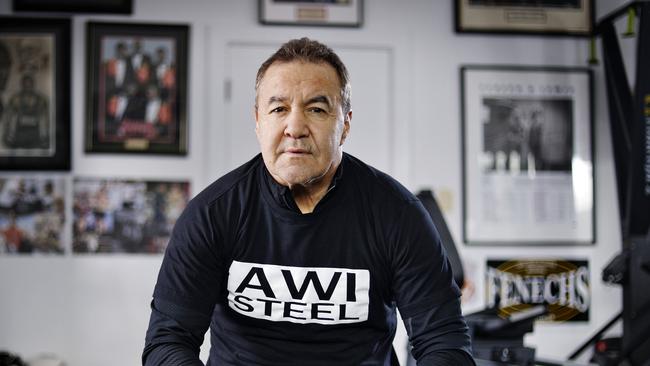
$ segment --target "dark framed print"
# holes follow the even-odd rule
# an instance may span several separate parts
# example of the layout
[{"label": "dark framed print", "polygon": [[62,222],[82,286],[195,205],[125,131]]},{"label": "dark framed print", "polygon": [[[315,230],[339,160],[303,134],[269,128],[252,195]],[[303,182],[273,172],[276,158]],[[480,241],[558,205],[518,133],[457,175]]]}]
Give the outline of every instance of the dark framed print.
[{"label": "dark framed print", "polygon": [[594,0],[455,0],[455,22],[457,32],[490,33],[523,33],[557,35],[589,36],[592,32],[594,23]]},{"label": "dark framed print", "polygon": [[467,65],[461,68],[463,192],[463,239],[468,244],[542,245],[591,244],[595,242],[594,215],[594,189],[592,85],[592,75],[590,69],[557,67],[524,67]]},{"label": "dark framed print", "polygon": [[126,24],[89,22],[87,26],[87,100],[85,142],[85,152],[100,153],[132,153],[186,155],[187,150],[187,119],[186,115],[187,65],[189,27],[185,25],[157,24]]},{"label": "dark framed print", "polygon": [[259,0],[259,19],[262,24],[295,25],[334,26],[347,27],[360,27],[362,23],[363,5],[363,0]]},{"label": "dark framed print", "polygon": [[70,20],[64,19],[0,17],[0,167],[4,170],[70,170]]},{"label": "dark framed print", "polygon": [[132,14],[133,0],[95,0],[91,1],[85,0],[12,0],[13,11],[44,12],[86,13]]}]

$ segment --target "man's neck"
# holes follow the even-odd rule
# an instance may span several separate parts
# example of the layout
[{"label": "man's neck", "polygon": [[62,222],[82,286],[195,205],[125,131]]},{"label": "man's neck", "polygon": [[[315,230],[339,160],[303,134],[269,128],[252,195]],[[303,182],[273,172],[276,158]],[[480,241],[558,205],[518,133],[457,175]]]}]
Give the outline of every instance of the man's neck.
[{"label": "man's neck", "polygon": [[326,186],[320,184],[316,187],[312,186],[295,186],[291,188],[291,191],[294,199],[301,213],[305,214],[313,212],[316,206],[320,201],[326,194],[329,188],[329,182],[331,182],[331,176]]},{"label": "man's neck", "polygon": [[319,202],[320,202],[330,189],[333,180],[340,162],[338,164],[332,165],[323,176],[314,181],[304,185],[295,185],[289,187],[298,208],[303,214],[312,213]]}]

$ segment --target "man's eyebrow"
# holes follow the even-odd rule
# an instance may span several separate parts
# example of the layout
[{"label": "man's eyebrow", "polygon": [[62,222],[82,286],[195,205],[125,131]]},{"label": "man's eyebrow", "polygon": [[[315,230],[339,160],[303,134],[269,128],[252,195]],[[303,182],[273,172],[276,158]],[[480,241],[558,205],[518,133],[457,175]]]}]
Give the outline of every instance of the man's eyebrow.
[{"label": "man's eyebrow", "polygon": [[315,103],[323,103],[329,106],[331,105],[330,100],[327,96],[323,95],[318,95],[307,100],[305,104],[307,105]]},{"label": "man's eyebrow", "polygon": [[281,103],[286,102],[287,98],[282,96],[271,96],[269,99],[267,104],[269,105],[274,103],[279,102]]}]

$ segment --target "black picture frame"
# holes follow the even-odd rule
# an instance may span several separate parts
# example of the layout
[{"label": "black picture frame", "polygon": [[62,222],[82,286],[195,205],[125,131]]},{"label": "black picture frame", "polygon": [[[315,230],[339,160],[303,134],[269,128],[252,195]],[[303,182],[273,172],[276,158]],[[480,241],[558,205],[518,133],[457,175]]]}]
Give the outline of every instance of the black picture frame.
[{"label": "black picture frame", "polygon": [[70,170],[71,161],[70,138],[71,127],[70,116],[70,66],[71,44],[71,23],[69,19],[61,18],[38,18],[0,17],[0,122],[0,169],[5,170],[26,170],[61,171]]},{"label": "black picture frame", "polygon": [[309,26],[344,27],[361,27],[363,22],[363,0],[258,0],[259,22],[265,25],[286,25]]},{"label": "black picture frame", "polygon": [[595,176],[593,124],[593,78],[591,69],[575,67],[487,65],[463,65],[460,70],[461,87],[462,225],[463,241],[469,245],[592,245],[596,241],[595,220]]},{"label": "black picture frame", "polygon": [[187,101],[187,77],[189,26],[184,24],[156,24],[87,22],[87,35],[86,64],[87,77],[85,139],[85,152],[90,153],[118,153],[141,154],[186,155],[188,142]]},{"label": "black picture frame", "polygon": [[12,7],[14,12],[52,12],[75,13],[96,13],[119,14],[132,14],[133,10],[133,1],[131,0],[40,0],[12,0]]},{"label": "black picture frame", "polygon": [[502,0],[498,1],[490,0],[453,0],[454,4],[454,22],[456,32],[461,33],[527,34],[532,35],[566,36],[587,37],[592,35],[595,22],[595,0]]}]

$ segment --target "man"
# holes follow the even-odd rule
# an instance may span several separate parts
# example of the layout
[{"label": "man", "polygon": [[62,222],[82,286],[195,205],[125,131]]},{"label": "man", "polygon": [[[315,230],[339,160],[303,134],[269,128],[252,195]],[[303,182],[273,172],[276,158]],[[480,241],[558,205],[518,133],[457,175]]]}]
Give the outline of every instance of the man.
[{"label": "man", "polygon": [[305,38],[286,43],[262,65],[257,74],[255,116],[261,154],[220,179],[194,198],[178,220],[165,255],[156,286],[143,360],[146,365],[202,365],[197,356],[205,331],[211,327],[211,349],[208,365],[395,365],[391,344],[396,328],[396,306],[404,318],[418,365],[473,365],[467,329],[460,312],[458,288],[453,284],[451,270],[433,225],[419,201],[395,180],[341,151],[352,121],[348,73],[336,53],[322,44]]},{"label": "man", "polygon": [[21,79],[21,89],[10,98],[7,111],[7,125],[4,137],[6,145],[11,148],[42,148],[46,149],[50,148],[50,127],[48,98],[36,90],[34,78],[29,74],[24,74]]}]

